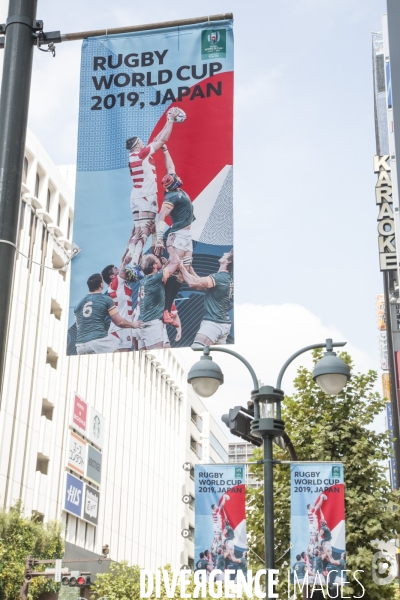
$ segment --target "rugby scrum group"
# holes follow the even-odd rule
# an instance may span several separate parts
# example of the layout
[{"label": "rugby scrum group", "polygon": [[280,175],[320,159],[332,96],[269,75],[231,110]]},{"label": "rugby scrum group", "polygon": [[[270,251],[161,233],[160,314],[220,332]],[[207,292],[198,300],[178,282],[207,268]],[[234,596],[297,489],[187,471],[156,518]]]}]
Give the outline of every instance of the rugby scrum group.
[{"label": "rugby scrum group", "polygon": [[236,580],[237,571],[242,571],[245,578],[247,578],[247,551],[235,553],[235,533],[226,515],[224,507],[226,502],[230,500],[230,496],[224,493],[217,507],[216,503],[211,505],[211,511],[213,522],[213,540],[210,549],[205,550],[199,554],[199,559],[196,563],[195,568],[196,571],[204,571],[207,581],[211,571],[216,569],[220,571],[215,577],[215,581],[224,580],[226,570],[230,570],[235,572],[233,579]]},{"label": "rugby scrum group", "polygon": [[[233,251],[224,254],[219,260],[219,271],[200,278],[192,267],[192,248],[191,225],[195,219],[192,202],[188,195],[182,188],[182,182],[176,173],[175,166],[166,144],[171,134],[174,123],[181,123],[187,118],[180,108],[171,108],[167,113],[167,122],[162,130],[147,147],[137,135],[126,140],[126,148],[129,152],[129,169],[133,184],[130,200],[130,206],[134,219],[134,226],[119,267],[112,264],[105,266],[101,273],[92,274],[87,281],[88,293],[75,305],[74,314],[77,327],[76,348],[77,354],[96,354],[109,352],[164,348],[170,346],[166,325],[177,327],[175,341],[180,341],[182,334],[182,327],[174,301],[184,281],[190,289],[204,291],[204,316],[193,343],[199,345],[225,344],[231,328],[231,322],[228,314],[233,288]],[[156,169],[153,154],[159,150],[163,152],[166,173],[162,180],[165,198],[158,214]],[[132,285],[138,281],[139,285],[138,300],[134,310],[132,299]],[[143,255],[143,250],[150,235],[152,235],[152,253]],[[168,228],[166,222],[168,216],[172,225]],[[108,294],[103,293],[106,284]]]},{"label": "rugby scrum group", "polygon": [[[306,581],[330,585],[335,584],[339,584],[341,581],[342,572],[346,570],[346,552],[341,553],[340,559],[334,559],[332,551],[332,534],[322,511],[322,505],[328,499],[325,494],[321,494],[313,506],[309,503],[307,507],[309,526],[309,543],[307,549],[296,556],[296,561],[293,567],[293,583]],[[344,581],[346,580],[344,572]]]}]

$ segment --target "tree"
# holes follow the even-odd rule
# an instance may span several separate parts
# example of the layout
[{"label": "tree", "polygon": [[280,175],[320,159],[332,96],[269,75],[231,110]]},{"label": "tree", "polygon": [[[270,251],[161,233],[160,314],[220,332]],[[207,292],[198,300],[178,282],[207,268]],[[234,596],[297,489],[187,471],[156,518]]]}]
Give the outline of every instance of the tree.
[{"label": "tree", "polygon": [[[300,368],[294,382],[295,392],[292,397],[285,397],[282,408],[282,416],[287,431],[293,442],[300,460],[321,461],[343,461],[345,473],[346,530],[347,568],[353,571],[359,569],[365,572],[357,575],[365,588],[364,600],[394,598],[397,584],[381,586],[374,583],[372,577],[372,559],[376,549],[371,544],[372,539],[386,541],[396,538],[400,529],[399,492],[392,492],[386,476],[386,465],[391,454],[389,433],[376,433],[373,428],[373,421],[385,408],[386,401],[374,389],[377,378],[376,371],[370,371],[366,374],[354,374],[352,360],[348,354],[341,353],[341,357],[352,370],[352,378],[338,397],[327,396],[312,380],[312,372],[305,368]],[[274,476],[276,565],[284,575],[281,579],[281,597],[287,597],[286,570],[289,566],[290,524],[290,473],[286,465],[275,465]],[[249,490],[248,501],[248,526],[250,546],[259,556],[264,557],[263,534],[263,487],[257,490]],[[346,586],[346,594],[360,596],[362,589],[356,584]],[[288,460],[287,454],[274,445],[274,457],[279,460]],[[262,465],[253,465],[250,470],[262,481]],[[314,362],[321,358],[322,351],[314,351]],[[255,460],[263,458],[258,449],[255,453]]]},{"label": "tree", "polygon": [[[124,561],[120,563],[111,563],[109,572],[98,575],[96,580],[91,589],[96,595],[91,596],[92,600],[106,596],[111,600],[140,600],[140,567],[136,566],[128,566],[128,562]],[[188,582],[186,589],[186,593],[193,597],[195,586],[193,574],[185,575]],[[164,600],[168,600],[168,597],[163,576],[161,574],[159,599]],[[174,578],[176,582],[175,593],[173,598],[177,600],[181,600],[181,592],[180,581],[179,576]],[[162,569],[168,572],[169,585],[173,586],[174,573],[169,564]],[[154,586],[150,600],[156,600],[156,591]],[[206,593],[206,598],[211,600],[207,584]],[[222,595],[221,600],[226,598]]]},{"label": "tree", "polygon": [[110,562],[110,572],[98,574],[96,580],[91,589],[96,595],[91,598],[107,596],[111,600],[139,600],[140,596],[140,567],[136,566],[129,566],[125,560],[120,563]]},{"label": "tree", "polygon": [[[22,504],[19,500],[10,510],[0,510],[0,599],[5,600],[15,600],[19,597],[19,593],[23,580],[26,558],[29,555],[42,559],[61,558],[64,551],[63,541],[61,537],[61,523],[54,521],[48,522],[44,524],[33,517],[24,517]],[[57,591],[59,586],[53,579],[39,577],[31,580],[29,592],[32,600],[36,600],[41,593]]]}]

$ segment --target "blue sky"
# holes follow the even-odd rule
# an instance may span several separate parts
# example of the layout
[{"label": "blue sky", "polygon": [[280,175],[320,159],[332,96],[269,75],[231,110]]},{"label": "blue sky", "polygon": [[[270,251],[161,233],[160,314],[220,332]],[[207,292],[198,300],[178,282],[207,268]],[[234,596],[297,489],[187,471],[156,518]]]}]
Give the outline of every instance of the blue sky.
[{"label": "blue sky", "polygon": [[[360,368],[379,368],[375,299],[382,290],[382,278],[379,272],[374,187],[373,156],[375,152],[371,50],[371,31],[380,31],[384,0],[289,0],[252,2],[217,0],[126,3],[119,0],[58,3],[41,0],[38,14],[48,31],[60,29],[62,33],[168,20],[233,11],[235,22],[235,291],[241,322],[237,322],[237,348],[255,361],[264,379],[275,378],[276,370],[297,347],[317,341],[330,330],[347,340]],[[30,120],[29,125],[57,164],[76,162],[80,50],[81,42],[69,42],[57,46],[57,58],[35,51]],[[249,389],[250,380],[243,374],[243,389]],[[219,143],[210,130],[210,144]],[[257,311],[243,306],[257,305]]]}]

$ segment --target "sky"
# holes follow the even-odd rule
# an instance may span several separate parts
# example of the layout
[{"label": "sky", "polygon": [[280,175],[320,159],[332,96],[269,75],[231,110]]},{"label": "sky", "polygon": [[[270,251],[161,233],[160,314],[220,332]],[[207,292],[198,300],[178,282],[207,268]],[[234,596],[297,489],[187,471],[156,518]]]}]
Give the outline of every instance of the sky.
[{"label": "sky", "polygon": [[[379,369],[376,295],[382,292],[382,278],[378,265],[377,216],[374,194],[376,176],[372,170],[375,148],[371,48],[371,31],[381,31],[381,17],[386,8],[384,0],[293,0],[246,2],[242,0],[177,0],[128,3],[121,0],[94,0],[59,2],[40,0],[37,17],[44,20],[46,31],[59,30],[63,33],[179,19],[233,11],[235,27],[235,169],[234,192],[235,226],[235,350],[243,353],[254,365],[258,376],[264,383],[275,384],[277,373],[288,356],[300,347],[332,337],[346,341],[359,370]],[[76,162],[80,55],[81,41],[58,44],[56,57],[35,50],[29,125],[56,164],[67,164]],[[246,402],[252,385],[249,375],[233,358],[217,356],[227,380],[210,408],[215,416],[233,405]],[[284,380],[284,389],[290,392],[293,368]],[[304,357],[296,361],[295,366],[311,363]],[[188,364],[198,356],[186,351]],[[210,143],[224,143],[214,139],[210,130]]]}]

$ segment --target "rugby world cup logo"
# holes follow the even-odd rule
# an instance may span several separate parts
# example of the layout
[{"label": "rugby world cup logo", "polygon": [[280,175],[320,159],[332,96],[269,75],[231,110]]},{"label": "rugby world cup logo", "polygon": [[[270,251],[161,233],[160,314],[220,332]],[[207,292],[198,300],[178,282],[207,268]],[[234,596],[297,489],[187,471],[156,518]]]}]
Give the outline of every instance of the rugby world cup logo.
[{"label": "rugby world cup logo", "polygon": [[220,35],[219,31],[213,31],[208,35],[208,39],[209,43],[214,45],[220,41]]}]

